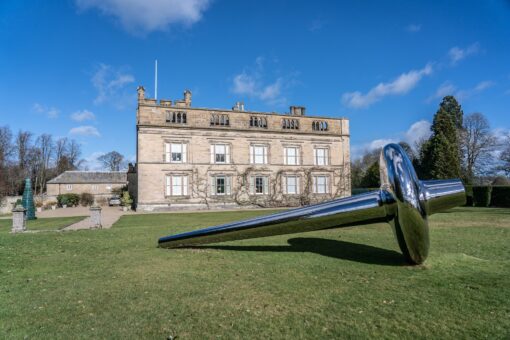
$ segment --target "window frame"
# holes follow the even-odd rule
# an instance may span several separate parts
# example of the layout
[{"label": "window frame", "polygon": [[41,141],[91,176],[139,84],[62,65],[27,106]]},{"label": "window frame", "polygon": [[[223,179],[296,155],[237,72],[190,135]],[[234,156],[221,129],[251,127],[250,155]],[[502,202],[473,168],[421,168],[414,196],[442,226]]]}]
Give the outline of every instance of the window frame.
[{"label": "window frame", "polygon": [[[165,197],[189,197],[189,176],[186,174],[165,174]],[[174,194],[174,187],[180,187],[180,194]],[[174,179],[180,178],[180,184],[174,184]]]},{"label": "window frame", "polygon": [[[301,165],[301,148],[298,146],[285,146],[284,149],[284,164],[287,165],[296,166]],[[289,160],[289,152],[288,154],[289,149],[291,149],[295,150],[295,155],[293,156],[294,162],[295,163],[290,163]]]},{"label": "window frame", "polygon": [[[312,176],[312,193],[315,194],[321,195],[325,195],[330,193],[329,182],[330,184],[330,176],[325,174],[318,174]],[[319,178],[324,179],[324,183],[319,184]],[[324,192],[319,192],[319,187],[323,188]]]},{"label": "window frame", "polygon": [[[210,163],[213,164],[231,164],[231,145],[228,143],[212,143],[210,147]],[[222,154],[217,152],[218,147],[223,147],[224,149],[224,161],[217,161],[217,156]]]},{"label": "window frame", "polygon": [[[250,175],[249,191],[250,195],[256,196],[260,196],[269,195],[269,175],[266,175],[256,174],[251,176]],[[261,192],[257,192],[257,180],[259,179],[262,181],[261,186]]]},{"label": "window frame", "polygon": [[[232,176],[227,174],[218,174],[216,175],[211,175],[211,196],[213,196],[218,197],[218,196],[222,197],[231,196],[232,184]],[[224,188],[222,193],[218,193],[218,180],[221,180],[219,179],[223,179],[223,186]]]},{"label": "window frame", "polygon": [[[328,166],[330,162],[329,161],[329,148],[325,147],[314,147],[314,165],[319,166]],[[324,151],[324,155],[323,157],[319,157],[319,150],[323,150]],[[325,164],[319,164],[319,159],[323,159],[324,163]]]},{"label": "window frame", "polygon": [[[259,165],[265,165],[269,164],[269,145],[265,144],[251,144],[250,147],[250,164]],[[262,148],[262,154],[257,156],[256,152],[257,148]],[[256,162],[257,157],[262,157],[262,162]]]},{"label": "window frame", "polygon": [[[284,176],[284,194],[287,195],[300,195],[300,176],[298,175],[293,175],[289,174]],[[291,178],[295,179],[295,182],[293,186],[295,188],[295,192],[289,192],[289,179]]]},{"label": "window frame", "polygon": [[[188,143],[183,141],[184,142],[171,141],[169,142],[165,142],[165,150],[164,157],[165,163],[180,164],[187,164]],[[172,149],[173,145],[177,145],[180,146],[180,151],[181,159],[178,161],[173,160],[173,154]]]}]

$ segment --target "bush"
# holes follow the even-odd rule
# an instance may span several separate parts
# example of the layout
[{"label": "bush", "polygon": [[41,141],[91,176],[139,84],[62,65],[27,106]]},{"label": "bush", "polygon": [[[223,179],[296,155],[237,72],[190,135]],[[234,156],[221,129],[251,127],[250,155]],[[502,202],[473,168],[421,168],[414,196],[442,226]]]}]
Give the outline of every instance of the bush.
[{"label": "bush", "polygon": [[473,193],[473,200],[474,206],[479,207],[487,207],[490,205],[491,197],[491,189],[493,189],[489,186],[474,186],[472,187]]},{"label": "bush", "polygon": [[93,205],[94,201],[94,197],[92,194],[88,193],[82,193],[80,196],[80,204],[85,207]]},{"label": "bush", "polygon": [[122,205],[127,207],[131,207],[133,200],[132,200],[128,191],[124,191],[121,199]]},{"label": "bush", "polygon": [[377,191],[381,188],[352,188],[351,191],[351,195],[356,195],[373,191]]},{"label": "bush", "polygon": [[465,188],[466,198],[466,202],[465,206],[472,207],[473,205],[473,187],[470,185],[466,185]]},{"label": "bush", "polygon": [[68,206],[77,206],[79,203],[80,199],[79,195],[71,193],[67,194],[62,194],[57,196],[57,201],[60,207],[61,206],[65,205]]},{"label": "bush", "polygon": [[53,207],[51,206],[57,205],[57,202],[53,201],[50,201],[45,204],[44,205],[44,209],[50,209]]},{"label": "bush", "polygon": [[494,186],[493,188],[492,186],[491,200],[490,205],[496,207],[505,207],[510,208],[510,186]]}]

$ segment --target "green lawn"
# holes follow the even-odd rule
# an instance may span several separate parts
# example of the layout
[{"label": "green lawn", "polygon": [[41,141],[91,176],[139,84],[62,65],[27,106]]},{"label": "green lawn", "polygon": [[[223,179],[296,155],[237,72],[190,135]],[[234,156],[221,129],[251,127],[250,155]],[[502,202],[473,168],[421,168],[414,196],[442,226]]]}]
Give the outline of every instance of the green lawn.
[{"label": "green lawn", "polygon": [[261,211],[138,215],[124,216],[112,229],[59,233],[9,234],[7,225],[0,224],[0,338],[74,339],[79,338],[148,338],[165,339],[170,336],[186,339],[231,338],[243,339],[308,338],[432,338],[436,339],[483,338],[510,338],[510,209],[489,209],[459,208],[447,213],[435,215],[431,218],[431,254],[425,265],[413,267],[404,263],[389,226],[383,224],[239,241],[190,249],[169,250],[156,248],[157,238],[169,234],[267,213]]},{"label": "green lawn", "polygon": [[[27,221],[27,230],[31,231],[56,230],[62,229],[79,221],[85,218],[84,216],[80,217],[69,217],[47,218],[38,218],[35,220],[31,220]],[[12,225],[12,219],[0,219],[0,230],[4,231],[6,230],[10,230]]]}]

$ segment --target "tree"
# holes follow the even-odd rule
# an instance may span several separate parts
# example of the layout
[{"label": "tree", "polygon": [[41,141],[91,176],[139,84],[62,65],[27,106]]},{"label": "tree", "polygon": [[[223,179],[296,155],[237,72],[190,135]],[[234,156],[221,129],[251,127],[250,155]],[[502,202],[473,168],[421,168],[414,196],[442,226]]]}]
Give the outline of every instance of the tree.
[{"label": "tree", "polygon": [[116,151],[112,151],[110,152],[105,154],[99,157],[98,160],[102,163],[104,168],[109,170],[112,171],[120,171],[121,165],[125,157]]},{"label": "tree", "polygon": [[43,134],[37,138],[35,143],[35,147],[37,151],[38,159],[38,169],[36,177],[35,189],[39,186],[39,194],[42,194],[45,188],[48,177],[48,171],[50,164],[51,158],[54,152],[54,143],[51,135],[47,134]]},{"label": "tree", "polygon": [[506,137],[506,141],[503,146],[503,150],[501,154],[500,153],[500,158],[501,164],[499,168],[500,170],[504,171],[507,176],[510,176],[510,134]]},{"label": "tree", "polygon": [[78,169],[83,162],[84,161],[79,159],[81,155],[81,145],[77,142],[75,140],[71,140],[68,145],[67,159],[69,163],[70,170]]},{"label": "tree", "polygon": [[379,161],[376,161],[367,169],[361,181],[361,186],[365,188],[378,188],[380,185]]},{"label": "tree", "polygon": [[463,117],[463,113],[455,98],[451,96],[447,96],[442,101],[439,108],[434,117],[432,127],[431,125],[432,134],[430,138],[427,142],[422,144],[422,148],[420,151],[420,172],[425,179],[431,178],[440,179],[455,178],[460,177],[460,162],[459,127],[461,127]]},{"label": "tree", "polygon": [[462,129],[463,125],[463,111],[460,105],[457,101],[454,96],[445,96],[440,104],[440,109],[441,109],[448,113],[452,118],[456,129]]},{"label": "tree", "polygon": [[4,195],[9,194],[8,173],[8,164],[9,160],[12,155],[13,151],[12,142],[12,133],[9,127],[5,126],[0,128],[0,200]]},{"label": "tree", "polygon": [[2,126],[4,127],[0,127],[0,168],[6,166],[8,160],[12,154],[14,149],[13,150],[12,141],[12,133],[9,127],[7,126]]},{"label": "tree", "polygon": [[351,184],[353,188],[362,188],[366,187],[367,179],[364,178],[368,170],[373,164],[378,162],[380,156],[381,148],[378,148],[371,151],[365,150],[365,151],[361,158],[358,159],[351,163]]},{"label": "tree", "polygon": [[492,133],[491,133],[488,121],[484,115],[480,113],[474,113],[465,117],[460,135],[460,140],[462,155],[463,175],[469,184],[473,181],[475,174],[482,172],[484,165],[490,164],[491,157],[491,153],[496,145],[496,139]]}]

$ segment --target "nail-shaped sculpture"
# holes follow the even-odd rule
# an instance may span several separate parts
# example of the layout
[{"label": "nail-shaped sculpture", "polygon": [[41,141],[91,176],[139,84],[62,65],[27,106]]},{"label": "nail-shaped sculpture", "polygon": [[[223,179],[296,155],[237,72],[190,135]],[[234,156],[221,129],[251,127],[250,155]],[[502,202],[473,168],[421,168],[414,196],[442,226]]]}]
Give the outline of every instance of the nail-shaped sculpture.
[{"label": "nail-shaped sculpture", "polygon": [[384,222],[388,222],[392,227],[399,246],[407,261],[414,264],[421,264],[427,258],[429,249],[429,231],[427,217],[432,214],[465,204],[465,191],[462,183],[459,179],[419,181],[411,162],[402,148],[396,144],[388,144],[382,149],[380,157],[380,170],[381,186],[380,190],[303,207],[269,215],[160,238],[158,242],[160,247],[173,248],[252,238],[304,232],[325,229],[346,227]]}]

